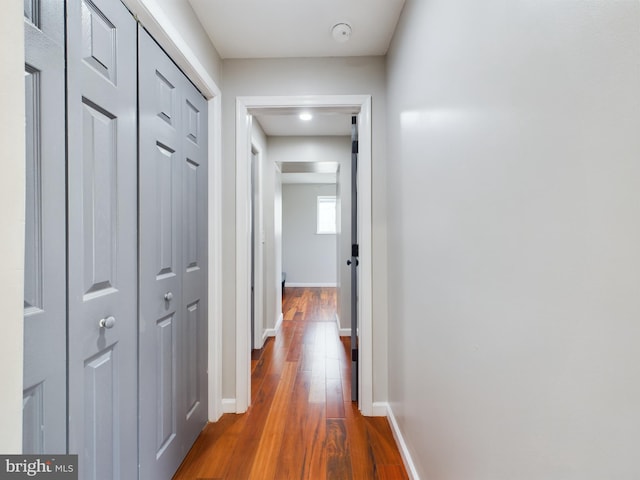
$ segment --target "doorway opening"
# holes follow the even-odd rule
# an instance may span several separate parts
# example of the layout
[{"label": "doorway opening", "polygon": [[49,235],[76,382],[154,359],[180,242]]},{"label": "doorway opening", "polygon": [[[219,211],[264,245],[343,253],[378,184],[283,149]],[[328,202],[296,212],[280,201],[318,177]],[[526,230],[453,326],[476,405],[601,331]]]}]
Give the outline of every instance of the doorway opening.
[{"label": "doorway opening", "polygon": [[[373,415],[373,377],[372,318],[371,221],[371,97],[367,95],[348,95],[330,96],[320,95],[316,96],[266,97],[238,97],[236,105],[236,230],[237,238],[236,273],[236,412],[245,412],[250,404],[251,392],[251,351],[252,343],[251,302],[252,257],[251,234],[252,177],[250,160],[252,145],[251,134],[253,116],[275,112],[282,114],[299,114],[302,109],[348,114],[356,117],[359,133],[359,156],[357,178],[358,195],[357,212],[359,279],[357,286],[358,340],[359,351],[358,376],[358,407],[364,415]],[[265,258],[270,256],[265,251]]]}]

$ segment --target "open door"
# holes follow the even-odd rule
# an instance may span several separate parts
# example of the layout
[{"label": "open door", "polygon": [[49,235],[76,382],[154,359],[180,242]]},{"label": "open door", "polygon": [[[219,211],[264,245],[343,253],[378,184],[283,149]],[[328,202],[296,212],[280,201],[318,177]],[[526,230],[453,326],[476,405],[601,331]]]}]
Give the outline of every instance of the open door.
[{"label": "open door", "polygon": [[358,255],[359,257],[357,211],[358,207],[357,200],[357,178],[358,144],[358,135],[357,116],[352,116],[352,122],[351,135],[352,139],[351,168],[351,193],[352,197],[351,208],[351,241],[352,245],[351,258],[346,262],[351,268],[351,343],[352,365],[352,376],[351,395],[352,401],[358,401],[358,295]]}]

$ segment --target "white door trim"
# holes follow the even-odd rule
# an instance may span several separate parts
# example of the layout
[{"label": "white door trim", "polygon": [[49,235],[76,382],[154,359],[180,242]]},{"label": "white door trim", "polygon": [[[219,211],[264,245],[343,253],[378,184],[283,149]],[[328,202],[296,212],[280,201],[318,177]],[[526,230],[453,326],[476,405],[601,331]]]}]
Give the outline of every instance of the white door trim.
[{"label": "white door trim", "polygon": [[371,185],[372,143],[371,95],[310,95],[306,96],[245,96],[236,98],[236,412],[241,413],[249,408],[251,393],[250,302],[250,269],[249,204],[251,196],[248,161],[251,145],[251,111],[263,108],[319,107],[342,109],[351,108],[358,113],[359,143],[358,183],[358,221],[360,264],[358,291],[359,335],[359,407],[362,413],[369,416],[373,415],[373,370],[372,313],[372,242],[371,219],[372,192]]},{"label": "white door trim", "polygon": [[222,243],[221,150],[221,91],[206,70],[197,56],[155,0],[121,0],[143,26],[160,45],[207,99],[208,107],[208,238],[208,394],[209,401],[208,416],[210,421],[215,421],[223,414],[222,397],[222,255],[221,245]]},{"label": "white door trim", "polygon": [[252,156],[255,151],[256,164],[255,167],[256,171],[255,180],[253,187],[256,191],[254,197],[255,201],[253,206],[254,212],[254,229],[253,233],[254,239],[254,307],[254,341],[256,348],[262,348],[264,341],[264,306],[265,302],[264,293],[265,289],[264,280],[264,240],[263,195],[262,168],[263,150],[257,141],[252,138],[249,162],[253,161]]}]

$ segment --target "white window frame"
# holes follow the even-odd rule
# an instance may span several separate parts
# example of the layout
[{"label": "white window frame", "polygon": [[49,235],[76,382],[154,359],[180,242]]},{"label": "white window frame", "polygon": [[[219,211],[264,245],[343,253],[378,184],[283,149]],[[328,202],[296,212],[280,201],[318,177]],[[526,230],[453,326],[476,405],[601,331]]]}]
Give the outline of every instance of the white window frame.
[{"label": "white window frame", "polygon": [[[317,195],[316,212],[316,234],[322,235],[329,234],[337,235],[337,199],[336,195]],[[332,203],[335,211],[333,228],[329,229],[325,228],[327,222],[321,220],[322,212],[325,210],[321,208],[321,205],[331,203]]]}]

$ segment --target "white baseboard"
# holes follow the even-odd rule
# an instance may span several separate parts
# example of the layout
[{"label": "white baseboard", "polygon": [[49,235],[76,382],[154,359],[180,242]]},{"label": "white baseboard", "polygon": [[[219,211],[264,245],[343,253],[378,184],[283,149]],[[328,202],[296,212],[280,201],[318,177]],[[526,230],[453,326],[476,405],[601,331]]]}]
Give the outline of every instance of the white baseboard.
[{"label": "white baseboard", "polygon": [[264,343],[268,337],[275,337],[282,324],[283,320],[283,313],[280,313],[280,315],[277,321],[275,328],[269,329],[265,329],[263,336],[263,345]]},{"label": "white baseboard", "polygon": [[346,337],[351,336],[351,329],[349,328],[341,328],[339,316],[336,312],[336,321],[338,332],[340,337]]},{"label": "white baseboard", "polygon": [[303,288],[326,287],[337,287],[337,283],[317,283],[319,282],[310,283],[290,282],[286,282],[285,287],[299,287]]},{"label": "white baseboard", "polygon": [[401,431],[392,410],[391,406],[388,403],[378,402],[374,404],[374,412],[378,406],[379,407],[385,406],[387,411],[386,415],[389,422],[394,437],[410,479],[413,480],[420,480],[420,478],[410,453],[405,442]]},{"label": "white baseboard", "polygon": [[387,402],[373,402],[372,407],[372,416],[377,417],[387,417],[389,412],[389,406]]},{"label": "white baseboard", "polygon": [[236,398],[226,399],[222,398],[222,409],[223,413],[237,413],[236,410]]}]

